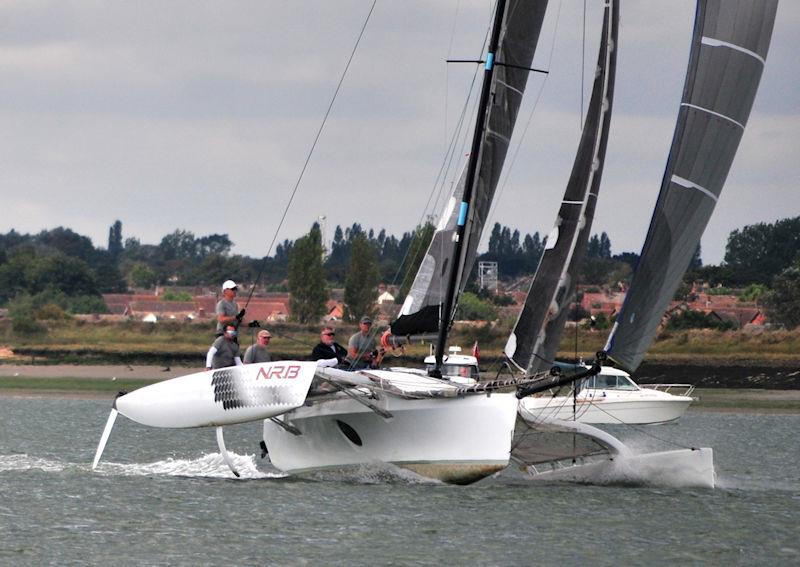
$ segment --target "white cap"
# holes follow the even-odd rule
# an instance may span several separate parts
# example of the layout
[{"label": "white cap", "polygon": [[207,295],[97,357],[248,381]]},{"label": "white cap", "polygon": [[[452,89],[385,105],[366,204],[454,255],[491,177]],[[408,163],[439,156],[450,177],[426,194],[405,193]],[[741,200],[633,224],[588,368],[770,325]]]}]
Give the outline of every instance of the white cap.
[{"label": "white cap", "polygon": [[222,289],[223,291],[229,289],[235,289],[237,288],[237,284],[232,280],[226,280],[222,285]]}]

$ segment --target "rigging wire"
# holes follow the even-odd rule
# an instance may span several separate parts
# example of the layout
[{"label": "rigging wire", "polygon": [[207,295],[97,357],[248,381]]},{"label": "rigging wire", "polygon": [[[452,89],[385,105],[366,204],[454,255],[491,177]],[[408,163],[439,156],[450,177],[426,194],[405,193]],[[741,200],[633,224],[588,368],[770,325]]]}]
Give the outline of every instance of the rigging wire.
[{"label": "rigging wire", "polygon": [[[448,146],[448,109],[449,87],[449,67],[445,62],[445,79],[444,102],[444,145]],[[460,0],[457,0],[456,4],[448,47],[447,55],[447,59],[451,59],[452,50],[460,6]]]},{"label": "rigging wire", "polygon": [[302,168],[285,207],[268,249],[266,255],[262,261],[261,267],[245,302],[245,309],[251,300],[256,287],[262,276],[266,266],[266,262],[276,241],[299,187],[311,158],[325,126],[332,109],[359,45],[375,7],[377,0],[373,0],[372,4],[361,28],[349,57],[346,65],[342,73],[319,128],[303,164]]},{"label": "rigging wire", "polygon": [[[457,142],[461,138],[461,156],[467,141],[469,128],[464,128],[470,101],[474,101],[472,107],[473,113],[477,102],[477,98],[472,98],[480,67],[476,65],[467,95],[464,101],[457,125],[445,154],[442,159],[442,163],[438,171],[432,188],[416,226],[421,227],[426,216],[431,216],[428,212],[438,210],[439,200],[444,191],[451,167],[455,158]],[[414,257],[409,260],[411,250],[410,245],[399,264],[392,282],[395,285],[403,270],[414,263],[420,254],[424,254],[426,250],[419,248],[415,251]],[[488,27],[481,48],[481,55],[488,41],[489,33],[492,28]]]}]

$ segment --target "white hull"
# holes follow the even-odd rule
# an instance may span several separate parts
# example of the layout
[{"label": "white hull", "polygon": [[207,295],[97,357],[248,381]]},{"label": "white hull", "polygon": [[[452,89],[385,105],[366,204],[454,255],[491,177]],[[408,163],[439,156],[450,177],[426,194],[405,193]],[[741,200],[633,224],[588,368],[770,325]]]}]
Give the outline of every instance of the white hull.
[{"label": "white hull", "polygon": [[[594,424],[652,424],[669,422],[679,419],[685,412],[693,400],[689,397],[666,395],[670,398],[650,397],[652,393],[641,391],[646,395],[634,397],[596,397],[589,399],[578,399],[575,411],[575,419],[581,423]],[[534,398],[530,397],[522,400],[521,404],[531,420],[546,419],[573,420],[573,403],[571,397],[544,397]]]},{"label": "white hull", "polygon": [[517,411],[517,400],[513,394],[494,393],[450,398],[409,399],[381,393],[378,400],[372,400],[381,410],[388,411],[393,417],[386,418],[350,398],[339,396],[291,411],[280,418],[300,431],[302,435],[295,435],[270,420],[264,420],[264,437],[273,465],[288,473],[300,473],[372,463],[390,463],[427,477],[458,484],[470,483],[505,468],[508,464]]},{"label": "white hull", "polygon": [[150,385],[118,397],[115,402],[115,408],[122,414],[139,423],[153,427],[180,428],[215,426],[247,422],[281,414],[303,404],[317,366],[316,362],[298,361],[283,361],[231,367],[183,376]]}]

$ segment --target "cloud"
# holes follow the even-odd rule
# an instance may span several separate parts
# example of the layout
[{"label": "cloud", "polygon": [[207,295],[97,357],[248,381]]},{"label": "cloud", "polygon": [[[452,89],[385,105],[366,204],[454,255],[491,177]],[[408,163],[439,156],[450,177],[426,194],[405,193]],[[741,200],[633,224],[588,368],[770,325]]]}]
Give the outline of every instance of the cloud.
[{"label": "cloud", "polygon": [[[0,113],[4,126],[0,142],[0,190],[4,204],[0,230],[34,231],[58,225],[73,227],[104,246],[109,224],[119,217],[125,234],[153,243],[177,227],[198,233],[229,232],[238,253],[262,256],[276,226],[371,2],[357,0],[290,2],[197,3],[188,1],[123,3],[40,0],[0,4],[4,32],[0,38]],[[487,29],[491,1],[413,2],[378,3],[279,239],[299,237],[319,215],[326,215],[330,234],[334,225],[356,222],[397,233],[413,228],[432,189],[476,66],[444,63],[445,58],[477,58]],[[694,12],[693,0],[665,3],[623,3],[618,75],[610,144],[594,229],[609,232],[615,252],[640,248],[664,168],[683,83]],[[582,52],[582,3],[551,3],[535,64],[551,72],[531,79],[519,126],[527,122],[535,94],[545,86],[493,219],[526,232],[548,232],[571,167],[580,131],[581,70],[585,99],[597,53],[599,6],[588,5],[585,56]],[[800,95],[795,84],[800,6],[784,1],[780,6],[772,48],[753,115],[717,211],[703,241],[705,261],[720,261],[727,232],[744,224],[798,213],[795,165],[800,157]]]}]

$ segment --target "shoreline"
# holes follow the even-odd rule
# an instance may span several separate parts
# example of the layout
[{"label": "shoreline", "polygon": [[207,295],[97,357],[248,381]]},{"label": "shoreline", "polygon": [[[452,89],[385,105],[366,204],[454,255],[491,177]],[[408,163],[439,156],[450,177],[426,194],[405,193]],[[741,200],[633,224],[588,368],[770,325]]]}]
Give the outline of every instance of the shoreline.
[{"label": "shoreline", "polygon": [[[56,399],[113,400],[120,390],[130,391],[148,384],[175,377],[201,371],[200,367],[144,365],[44,365],[4,364],[0,367],[0,399]],[[698,384],[694,394],[698,399],[689,407],[689,412],[725,412],[800,415],[800,389],[788,387],[782,384],[772,388],[765,388],[763,382],[746,384],[733,379],[727,388],[725,384]]]}]

